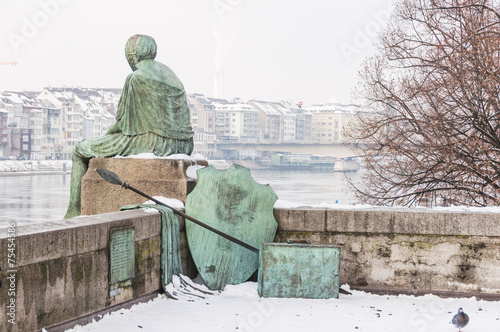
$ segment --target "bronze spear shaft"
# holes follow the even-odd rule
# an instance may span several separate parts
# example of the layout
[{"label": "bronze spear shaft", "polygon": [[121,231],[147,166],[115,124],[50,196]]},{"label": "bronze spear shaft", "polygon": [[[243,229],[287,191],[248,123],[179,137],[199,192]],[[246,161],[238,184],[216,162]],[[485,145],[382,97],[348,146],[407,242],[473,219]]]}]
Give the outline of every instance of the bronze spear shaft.
[{"label": "bronze spear shaft", "polygon": [[148,195],[129,185],[126,181],[122,181],[117,174],[107,170],[101,169],[95,169],[101,177],[111,184],[120,185],[126,189],[129,189],[144,197],[149,199],[157,204],[162,205],[172,210],[176,214],[195,223],[196,224],[225,238],[239,245],[256,253],[259,253],[259,249],[218,230],[194,218],[179,211],[156,199]]}]

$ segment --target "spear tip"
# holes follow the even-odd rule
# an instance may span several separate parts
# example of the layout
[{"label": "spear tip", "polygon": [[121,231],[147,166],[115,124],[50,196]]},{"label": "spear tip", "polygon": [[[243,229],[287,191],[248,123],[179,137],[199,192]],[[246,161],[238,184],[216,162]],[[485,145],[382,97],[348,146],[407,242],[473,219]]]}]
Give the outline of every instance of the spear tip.
[{"label": "spear tip", "polygon": [[112,184],[118,185],[122,185],[124,183],[123,182],[119,177],[118,175],[110,171],[102,169],[95,169],[96,172],[104,179],[108,182]]}]

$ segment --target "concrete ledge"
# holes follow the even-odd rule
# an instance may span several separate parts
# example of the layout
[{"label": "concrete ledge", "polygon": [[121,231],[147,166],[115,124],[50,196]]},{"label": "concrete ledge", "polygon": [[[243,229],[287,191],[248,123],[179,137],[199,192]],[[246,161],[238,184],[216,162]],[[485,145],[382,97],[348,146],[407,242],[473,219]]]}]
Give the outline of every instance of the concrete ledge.
[{"label": "concrete ledge", "polygon": [[[159,237],[161,233],[161,225],[158,220],[160,216],[138,210],[132,210],[91,216],[83,216],[75,218],[32,225],[24,225],[17,228],[16,234],[17,248],[17,265],[22,266],[37,263],[43,261],[82,254],[108,248],[109,228],[129,226],[136,226],[136,242],[153,237]],[[1,255],[0,262],[3,266],[7,266],[7,255]],[[0,239],[7,237],[7,229],[0,228]],[[2,245],[7,244],[2,241]]]},{"label": "concrete ledge", "polygon": [[403,234],[426,235],[462,236],[500,236],[500,214],[481,212],[464,212],[421,210],[417,209],[389,208],[353,209],[329,209],[304,207],[291,209],[276,208],[274,212],[275,218],[280,220],[279,229],[283,231],[293,231],[343,233]]},{"label": "concrete ledge", "polygon": [[[131,210],[90,216],[84,216],[66,220],[16,227],[16,267],[8,269],[8,255],[1,255],[0,286],[0,306],[6,308],[12,297],[7,290],[7,276],[14,274],[16,279],[15,294],[16,314],[15,325],[7,323],[6,311],[0,315],[0,331],[34,331],[95,312],[161,290],[160,273],[161,238],[161,218],[159,213],[151,213],[140,210]],[[121,284],[122,294],[110,297],[109,268],[109,238],[110,230],[127,226],[134,227],[135,257],[134,276],[129,283]],[[193,278],[194,267],[189,253],[182,221],[181,228],[181,256],[185,273]],[[0,228],[0,247],[3,253],[8,253],[8,229]]]},{"label": "concrete ledge", "polygon": [[381,234],[410,234],[433,235],[466,236],[500,236],[500,214],[475,212],[427,211],[421,211],[418,209],[402,209],[398,208],[388,209],[377,209],[352,210],[341,210],[333,209],[327,211],[326,223],[326,227],[325,231],[330,232],[380,233]]},{"label": "concrete ledge", "polygon": [[322,232],[326,231],[326,225],[327,209],[301,208],[299,209],[274,209],[274,215],[276,220],[279,220],[279,230],[284,231],[294,231],[317,232]]}]

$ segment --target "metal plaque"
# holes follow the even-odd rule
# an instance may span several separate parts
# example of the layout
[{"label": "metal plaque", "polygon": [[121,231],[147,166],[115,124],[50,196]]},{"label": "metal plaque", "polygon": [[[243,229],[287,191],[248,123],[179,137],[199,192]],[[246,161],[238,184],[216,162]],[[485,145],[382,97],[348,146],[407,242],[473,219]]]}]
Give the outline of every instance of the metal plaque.
[{"label": "metal plaque", "polygon": [[315,299],[338,298],[339,290],[339,273],[340,247],[331,245],[296,244],[274,243],[264,243],[260,251],[260,263],[258,279],[258,292],[261,297],[292,298],[310,298]]},{"label": "metal plaque", "polygon": [[134,277],[135,255],[135,234],[134,227],[128,227],[126,228],[118,228],[110,230],[110,238],[109,253],[110,251],[109,283],[112,284],[130,279]]}]

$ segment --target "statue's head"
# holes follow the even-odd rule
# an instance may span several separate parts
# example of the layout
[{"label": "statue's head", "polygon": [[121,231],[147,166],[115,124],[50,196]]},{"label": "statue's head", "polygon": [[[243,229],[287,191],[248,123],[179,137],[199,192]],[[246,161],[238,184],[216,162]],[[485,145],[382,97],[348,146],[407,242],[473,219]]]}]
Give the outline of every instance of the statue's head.
[{"label": "statue's head", "polygon": [[129,38],[126,44],[125,49],[125,53],[127,60],[133,71],[137,70],[136,65],[140,62],[144,60],[153,59],[156,57],[157,50],[157,46],[155,41],[152,37],[145,35],[141,35],[137,34]]}]

